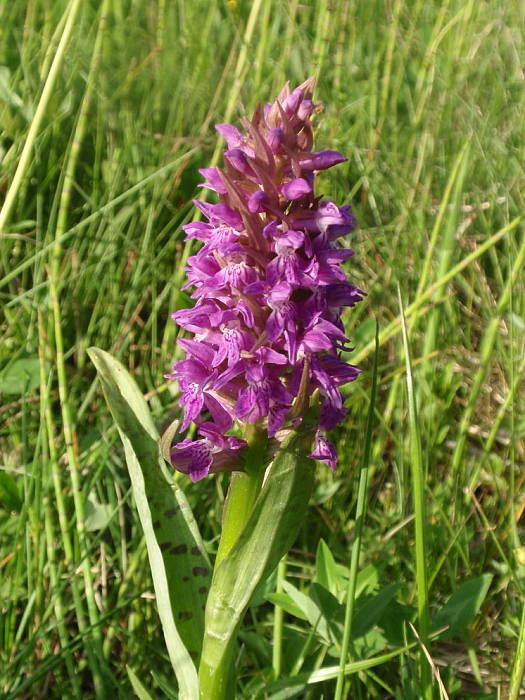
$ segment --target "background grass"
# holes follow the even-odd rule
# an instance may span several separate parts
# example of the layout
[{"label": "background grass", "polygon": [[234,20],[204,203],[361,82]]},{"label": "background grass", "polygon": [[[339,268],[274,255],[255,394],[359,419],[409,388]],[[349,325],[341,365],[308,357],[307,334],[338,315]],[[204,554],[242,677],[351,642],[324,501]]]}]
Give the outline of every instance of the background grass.
[{"label": "background grass", "polygon": [[[514,667],[514,697],[518,697],[523,650],[516,652],[525,587],[523,537],[525,430],[523,399],[525,300],[523,291],[524,133],[524,10],[520,3],[305,0],[251,2],[138,0],[91,1],[17,0],[0,4],[0,200],[9,190],[32,123],[38,126],[0,242],[2,321],[0,347],[0,599],[0,690],[7,698],[132,696],[126,664],[155,696],[169,695],[173,682],[152,595],[145,549],[121,449],[85,350],[92,344],[111,351],[132,370],[160,426],[176,408],[174,390],[163,383],[175,355],[176,328],[168,315],[188,302],[180,287],[186,254],[179,226],[190,218],[201,166],[208,166],[219,150],[213,123],[234,120],[275,95],[286,79],[297,84],[312,73],[319,77],[317,98],[326,106],[317,127],[317,146],[343,150],[350,162],[323,175],[321,190],[338,202],[353,202],[358,222],[348,271],[369,296],[346,320],[364,374],[349,390],[349,419],[336,436],[342,458],[336,476],[319,467],[317,490],[305,526],[287,563],[287,579],[307,592],[319,539],[324,538],[338,563],[347,563],[354,530],[356,488],[368,407],[375,318],[381,328],[376,423],[369,470],[369,502],[362,537],[361,566],[373,565],[380,584],[401,583],[394,605],[409,607],[417,602],[412,493],[413,456],[397,291],[399,283],[407,320],[426,504],[425,534],[431,616],[462,582],[488,573],[493,576],[487,597],[466,629],[433,643],[429,651],[450,698],[504,696]],[[251,697],[272,680],[273,605],[260,601],[248,613],[240,658],[239,697]],[[421,698],[416,649],[353,677],[345,692],[353,697]],[[211,552],[215,552],[225,481],[211,479],[185,487]],[[323,665],[327,651],[314,640],[301,661],[286,652],[309,638],[309,624],[285,614],[281,677]],[[312,685],[310,697],[333,697],[335,680]],[[63,56],[48,98],[42,89],[57,55]],[[356,660],[379,650],[377,639],[350,651]],[[414,642],[409,626],[400,623],[392,638]],[[67,43],[60,44],[69,11],[76,11]]]}]

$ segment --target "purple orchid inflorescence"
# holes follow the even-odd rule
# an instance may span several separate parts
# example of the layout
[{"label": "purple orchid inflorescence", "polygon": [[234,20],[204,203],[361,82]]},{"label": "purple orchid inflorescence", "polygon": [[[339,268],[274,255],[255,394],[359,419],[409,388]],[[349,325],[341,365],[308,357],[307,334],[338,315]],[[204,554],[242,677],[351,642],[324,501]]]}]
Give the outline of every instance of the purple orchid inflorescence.
[{"label": "purple orchid inflorescence", "polygon": [[257,108],[251,121],[243,118],[244,132],[229,124],[218,124],[216,128],[227,142],[223,168],[202,168],[206,186],[218,194],[219,203],[194,202],[208,220],[185,224],[186,238],[201,240],[204,245],[188,260],[186,288],[194,288],[195,305],[172,314],[178,325],[194,337],[177,340],[187,358],[176,363],[170,376],[178,380],[184,416],[180,431],[195,423],[201,439],[186,439],[171,448],[172,465],[196,481],[213,471],[241,469],[246,440],[226,435],[235,425],[254,424],[273,438],[285,428],[299,426],[314,391],[319,395],[320,411],[312,456],[336,469],[337,451],[325,435],[346,417],[340,386],[355,379],[360,370],[340,359],[340,350],[350,350],[341,319],[342,307],[353,307],[365,294],[348,280],[340,264],[354,254],[336,241],[356,227],[349,204],[342,207],[314,195],[314,173],[347,160],[341,153],[331,150],[313,152],[313,133],[310,118],[315,109],[312,99],[314,80],[310,78],[292,92],[287,84],[273,104]]}]

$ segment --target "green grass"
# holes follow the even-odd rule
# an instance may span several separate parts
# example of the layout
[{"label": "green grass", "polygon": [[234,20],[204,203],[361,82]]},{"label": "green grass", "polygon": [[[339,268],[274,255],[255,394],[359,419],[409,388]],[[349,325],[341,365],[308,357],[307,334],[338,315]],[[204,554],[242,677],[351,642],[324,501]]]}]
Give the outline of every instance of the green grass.
[{"label": "green grass", "polygon": [[[525,300],[524,290],[525,92],[524,12],[521,3],[309,0],[288,2],[121,0],[84,3],[62,0],[0,2],[0,203],[0,299],[3,317],[0,333],[0,696],[8,698],[132,696],[131,676],[156,697],[174,696],[174,684],[152,593],[145,546],[120,444],[85,349],[94,344],[111,352],[128,366],[146,395],[159,428],[178,412],[174,389],[163,378],[175,356],[176,328],[169,314],[188,302],[180,287],[187,253],[179,227],[191,217],[199,174],[221,151],[212,124],[234,119],[275,95],[286,79],[297,84],[313,73],[318,77],[317,99],[326,105],[317,127],[317,145],[344,151],[350,162],[324,174],[321,190],[338,202],[352,201],[359,222],[348,271],[369,296],[346,320],[363,376],[348,389],[349,418],[336,437],[342,457],[337,475],[318,467],[318,485],[303,529],[280,574],[279,596],[296,589],[313,601],[322,583],[343,601],[356,525],[358,483],[370,397],[376,318],[380,333],[375,426],[368,469],[368,501],[362,526],[353,631],[361,625],[360,607],[391,584],[398,584],[382,618],[350,647],[347,697],[425,698],[430,676],[438,698],[438,675],[450,698],[520,696],[524,666],[524,403]],[[290,677],[315,680],[298,697],[332,698],[335,690],[340,657],[312,623],[286,609],[282,618],[261,593],[246,616],[238,665],[238,697],[252,698],[276,681],[275,698]],[[193,485],[180,478],[211,554],[216,551],[226,481],[215,478]],[[414,526],[424,527],[429,629],[418,624],[422,577],[415,559],[421,542]],[[411,361],[409,392],[397,289],[400,285]],[[425,519],[414,512],[413,477],[421,476]],[[470,613],[453,621],[447,599],[464,601],[467,590]],[[433,635],[435,621],[448,620],[449,632]],[[421,641],[432,662],[423,673]],[[316,556],[321,537],[332,555]],[[273,634],[280,645],[272,659]]]}]

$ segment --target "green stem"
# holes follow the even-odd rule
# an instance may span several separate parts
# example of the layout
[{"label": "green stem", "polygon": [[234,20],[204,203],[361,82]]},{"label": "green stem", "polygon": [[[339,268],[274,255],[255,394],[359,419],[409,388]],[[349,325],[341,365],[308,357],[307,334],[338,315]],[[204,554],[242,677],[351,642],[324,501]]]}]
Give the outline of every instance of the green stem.
[{"label": "green stem", "polygon": [[267,439],[263,433],[253,426],[249,426],[250,432],[246,438],[249,444],[249,449],[246,466],[244,472],[233,472],[223,512],[222,531],[215,562],[215,570],[229,553],[243,529],[251,513],[254,504],[261,487],[264,474],[265,456],[267,449]]},{"label": "green stem", "polygon": [[519,637],[516,649],[511,677],[509,693],[509,700],[519,700],[523,678],[525,674],[525,604],[523,607],[522,614]]},{"label": "green stem", "polygon": [[340,663],[334,700],[341,700],[343,692],[345,669],[350,644],[358,570],[363,528],[367,505],[368,485],[368,475],[370,459],[377,383],[378,352],[379,346],[378,326],[376,324],[376,346],[373,369],[371,396],[368,415],[364,449],[360,472],[356,512],[356,523],[354,543],[352,549],[350,569],[346,600],[344,628],[340,659]]},{"label": "green stem", "polygon": [[[409,416],[410,454],[415,522],[415,548],[417,605],[419,629],[423,646],[428,650],[429,626],[428,583],[426,545],[425,481],[425,477],[419,424],[408,337],[400,289],[398,284],[398,293],[406,367],[406,375]],[[425,655],[421,653],[420,660],[422,695],[425,700],[432,700],[433,695],[431,673]]]},{"label": "green stem", "polygon": [[[215,574],[223,561],[229,554],[243,530],[249,518],[262,485],[267,459],[268,439],[264,431],[260,431],[257,426],[249,426],[249,432],[246,436],[249,448],[244,472],[233,472],[224,509],[221,537],[215,562],[212,588],[215,581]],[[229,650],[222,658],[222,663],[215,665],[201,663],[199,674],[200,696],[201,700],[228,700],[234,696],[233,683],[234,683],[232,657],[235,646],[235,638],[229,641]],[[207,639],[207,623],[205,618],[204,646]]]},{"label": "green stem", "polygon": [[[282,663],[282,645],[284,613],[283,608],[276,604],[274,611],[273,645],[272,652],[272,665],[274,673],[274,678],[278,679],[281,673]],[[277,572],[276,593],[282,592],[282,583],[286,575],[286,556],[279,563]]]}]

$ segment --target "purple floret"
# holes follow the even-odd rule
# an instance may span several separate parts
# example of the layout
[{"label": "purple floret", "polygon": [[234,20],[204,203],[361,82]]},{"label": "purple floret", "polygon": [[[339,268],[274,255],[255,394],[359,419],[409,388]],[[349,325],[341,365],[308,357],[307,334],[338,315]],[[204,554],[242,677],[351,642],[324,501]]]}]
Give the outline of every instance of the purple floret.
[{"label": "purple floret", "polygon": [[245,441],[235,437],[227,437],[221,434],[215,425],[211,423],[205,423],[198,429],[203,438],[197,440],[185,439],[171,448],[171,460],[174,467],[178,470],[189,475],[193,481],[197,481],[211,473],[234,469],[242,469],[242,451],[248,446]]},{"label": "purple floret", "polygon": [[317,397],[320,409],[312,456],[336,469],[337,451],[325,434],[343,421],[346,414],[340,387],[356,379],[360,370],[341,359],[341,351],[351,350],[340,316],[344,307],[353,307],[366,294],[349,281],[341,266],[354,252],[337,241],[356,228],[350,205],[341,206],[315,195],[315,173],[346,161],[346,157],[335,150],[314,151],[311,117],[316,111],[312,98],[314,82],[311,78],[292,91],[287,84],[274,103],[256,109],[252,120],[243,119],[243,130],[228,124],[215,125],[228,144],[222,168],[203,168],[204,186],[217,192],[219,203],[194,202],[208,220],[185,224],[186,238],[200,240],[203,246],[188,259],[186,289],[191,289],[194,307],[177,311],[172,317],[190,336],[178,340],[187,358],[176,363],[170,376],[178,380],[183,417],[181,432],[194,423],[201,437],[185,439],[171,448],[172,465],[195,481],[215,471],[242,469],[246,442],[227,433],[251,423],[267,432],[269,439],[297,426],[303,420],[313,395]]}]

